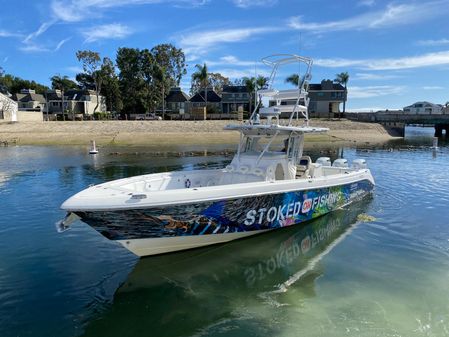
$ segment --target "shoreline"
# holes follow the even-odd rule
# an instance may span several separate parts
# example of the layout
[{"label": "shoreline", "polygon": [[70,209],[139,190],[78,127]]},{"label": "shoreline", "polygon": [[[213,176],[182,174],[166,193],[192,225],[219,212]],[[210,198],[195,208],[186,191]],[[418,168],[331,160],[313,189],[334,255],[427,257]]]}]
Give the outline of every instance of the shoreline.
[{"label": "shoreline", "polygon": [[[203,146],[234,145],[239,142],[239,133],[235,131],[226,131],[222,129],[225,125],[239,122],[227,120],[205,121],[81,121],[28,123],[24,122],[16,123],[0,123],[0,141],[18,145],[88,145],[91,140],[95,140],[98,146],[142,146],[153,147],[190,146],[199,145]],[[374,123],[365,123],[346,120],[334,121],[323,119],[314,119],[310,121],[310,126],[321,126],[331,129],[327,133],[306,135],[306,147],[312,147],[326,145],[344,145],[379,144],[400,138],[390,135],[382,125]]]}]

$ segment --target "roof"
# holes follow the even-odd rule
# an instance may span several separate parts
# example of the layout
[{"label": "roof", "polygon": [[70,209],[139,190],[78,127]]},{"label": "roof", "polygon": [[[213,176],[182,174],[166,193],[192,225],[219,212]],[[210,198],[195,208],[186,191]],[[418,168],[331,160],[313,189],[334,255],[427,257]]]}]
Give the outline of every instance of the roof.
[{"label": "roof", "polygon": [[224,85],[223,88],[222,92],[225,93],[248,93],[247,87],[246,86],[228,85]]},{"label": "roof", "polygon": [[440,108],[443,106],[439,104],[435,104],[427,101],[418,101],[420,102],[416,102],[411,105],[404,107],[404,109],[407,108],[412,108],[416,106],[414,105],[421,104],[425,107],[436,107]]},{"label": "roof", "polygon": [[345,89],[341,84],[337,83],[332,83],[332,86],[328,88],[323,88],[323,85],[321,84],[310,84],[309,87],[309,91],[316,91],[327,90],[344,91]]},{"label": "roof", "polygon": [[169,93],[166,97],[166,102],[184,102],[189,100],[190,98],[187,94],[182,91],[181,88],[177,87],[173,88],[171,88]]},{"label": "roof", "polygon": [[[207,102],[211,102],[212,103],[217,102],[221,102],[221,98],[215,91],[211,90],[207,90]],[[190,98],[190,102],[205,102],[204,97],[203,99],[204,93],[204,91],[200,92],[195,94],[194,96]]]},{"label": "roof", "polygon": [[83,89],[81,90],[69,90],[65,92],[64,93],[64,98],[65,96],[67,100],[76,101],[81,101],[83,96],[95,95],[95,92],[91,90]]},{"label": "roof", "polygon": [[61,92],[59,91],[48,91],[46,94],[47,99],[48,101],[53,100],[61,100]]},{"label": "roof", "polygon": [[[93,95],[91,96],[95,95],[95,91],[91,90],[83,89],[72,89],[64,92],[64,96],[65,100],[72,101],[82,101],[84,96]],[[61,92],[57,91],[49,91],[51,92],[47,92],[47,100],[52,101],[60,101],[61,99]]]},{"label": "roof", "polygon": [[25,102],[37,101],[41,103],[45,103],[46,101],[44,96],[40,94],[30,93],[25,94],[19,93],[13,95],[13,99],[16,101]]}]

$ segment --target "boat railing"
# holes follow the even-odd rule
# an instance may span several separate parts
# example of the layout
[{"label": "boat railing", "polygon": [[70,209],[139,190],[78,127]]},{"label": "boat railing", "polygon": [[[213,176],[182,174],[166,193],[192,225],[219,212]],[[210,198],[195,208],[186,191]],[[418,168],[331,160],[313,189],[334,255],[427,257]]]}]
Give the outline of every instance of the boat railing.
[{"label": "boat railing", "polygon": [[[281,54],[277,54],[263,58],[262,62],[272,68],[267,87],[257,91],[258,100],[254,110],[249,120],[249,124],[260,123],[260,117],[266,117],[270,124],[274,118],[279,124],[279,117],[281,112],[289,112],[290,114],[288,125],[291,125],[294,118],[298,121],[300,116],[304,119],[306,127],[308,124],[308,107],[309,103],[308,92],[309,82],[311,79],[311,68],[313,61],[309,58],[297,55]],[[273,88],[273,86],[279,67],[290,63],[305,63],[307,67],[305,74],[300,79],[297,90],[286,90],[280,91]],[[276,105],[266,108],[261,107],[263,97],[269,97],[276,101]],[[282,100],[295,100],[295,105],[281,105]]]}]

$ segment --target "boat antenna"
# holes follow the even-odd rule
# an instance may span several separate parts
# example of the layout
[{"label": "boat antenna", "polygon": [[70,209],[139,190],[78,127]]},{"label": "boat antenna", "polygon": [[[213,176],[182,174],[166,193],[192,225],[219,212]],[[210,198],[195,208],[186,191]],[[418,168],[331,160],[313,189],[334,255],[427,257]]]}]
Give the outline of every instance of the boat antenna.
[{"label": "boat antenna", "polygon": [[257,61],[255,61],[255,68],[254,85],[254,110],[257,109]]}]

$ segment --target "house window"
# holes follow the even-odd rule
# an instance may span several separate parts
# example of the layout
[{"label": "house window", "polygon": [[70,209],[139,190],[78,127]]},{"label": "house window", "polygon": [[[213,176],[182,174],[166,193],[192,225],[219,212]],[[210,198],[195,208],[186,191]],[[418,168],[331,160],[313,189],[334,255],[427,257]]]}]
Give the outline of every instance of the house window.
[{"label": "house window", "polygon": [[0,119],[4,119],[4,111],[2,108],[0,111]]},{"label": "house window", "polygon": [[324,97],[324,93],[322,92],[318,92],[317,95],[319,97]]}]

